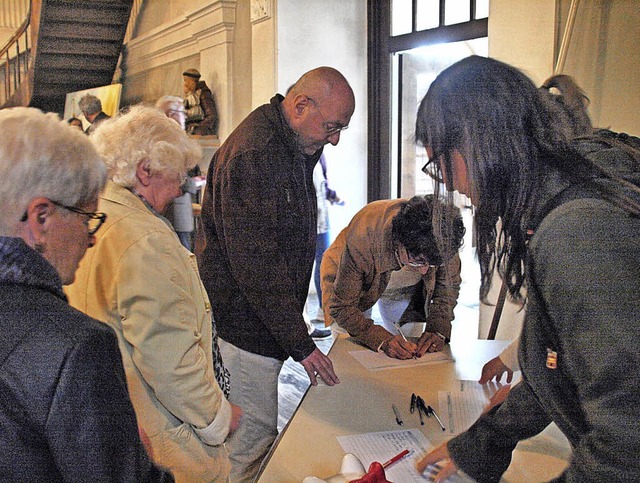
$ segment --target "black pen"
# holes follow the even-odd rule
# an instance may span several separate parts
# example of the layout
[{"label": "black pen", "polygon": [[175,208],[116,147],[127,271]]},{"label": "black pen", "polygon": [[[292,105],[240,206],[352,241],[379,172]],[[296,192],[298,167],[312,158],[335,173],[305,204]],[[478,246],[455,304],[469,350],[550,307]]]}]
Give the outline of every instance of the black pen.
[{"label": "black pen", "polygon": [[416,407],[418,411],[421,425],[424,425],[423,413],[423,411],[425,415],[429,416],[426,411],[426,407],[424,406],[424,402],[420,396],[416,396]]},{"label": "black pen", "polygon": [[430,414],[424,401],[420,396],[417,396],[416,404],[419,411],[422,411],[428,417],[430,417]]},{"label": "black pen", "polygon": [[427,409],[430,413],[432,413],[438,422],[443,432],[444,430],[445,432],[445,428],[440,419],[433,408],[430,406],[428,406]]},{"label": "black pen", "polygon": [[410,408],[410,413],[414,413],[416,405],[416,397],[415,393],[412,393],[411,397]]}]

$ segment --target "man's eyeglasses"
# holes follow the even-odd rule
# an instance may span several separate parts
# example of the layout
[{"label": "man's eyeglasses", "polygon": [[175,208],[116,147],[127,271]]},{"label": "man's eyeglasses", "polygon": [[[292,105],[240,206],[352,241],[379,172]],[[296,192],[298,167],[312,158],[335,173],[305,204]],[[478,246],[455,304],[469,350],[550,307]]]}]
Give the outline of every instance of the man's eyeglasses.
[{"label": "man's eyeglasses", "polygon": [[87,212],[78,208],[65,205],[55,201],[51,200],[52,203],[62,208],[77,214],[83,215],[88,217],[88,220],[84,223],[87,227],[89,236],[91,236],[95,234],[106,220],[107,216],[105,213],[99,212]]},{"label": "man's eyeglasses", "polygon": [[348,125],[344,126],[338,123],[334,122],[327,122],[321,111],[318,103],[314,99],[307,96],[307,99],[312,102],[318,111],[323,121],[323,127],[327,136],[346,130],[349,126]]},{"label": "man's eyeglasses", "polygon": [[402,262],[399,255],[398,248],[394,252],[397,261],[400,266],[409,266],[415,268],[426,268],[424,267],[434,268],[439,265],[430,264],[426,259],[416,260],[412,260],[409,254],[405,248],[405,252],[407,255],[407,262]]}]

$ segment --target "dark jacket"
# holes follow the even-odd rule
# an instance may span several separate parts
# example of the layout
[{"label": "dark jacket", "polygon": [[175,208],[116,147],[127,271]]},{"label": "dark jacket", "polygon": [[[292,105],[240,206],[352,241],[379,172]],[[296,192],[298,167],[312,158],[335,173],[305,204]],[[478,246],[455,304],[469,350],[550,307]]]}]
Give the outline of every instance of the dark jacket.
[{"label": "dark jacket", "polygon": [[93,133],[100,123],[106,120],[110,119],[111,118],[107,114],[102,111],[101,110],[90,125],[89,125],[85,131],[86,134],[90,134]]},{"label": "dark jacket", "polygon": [[213,157],[208,173],[202,213],[202,219],[206,236],[206,248],[198,250],[201,276],[211,300],[218,331],[221,338],[246,351],[281,360],[291,357],[298,362],[304,359],[316,348],[308,334],[302,313],[308,290],[315,251],[317,206],[312,174],[321,152],[308,157],[298,150],[295,135],[286,122],[279,108],[282,96],[276,95],[269,104],[257,108],[238,126]]},{"label": "dark jacket", "polygon": [[[529,245],[528,262],[528,305],[520,343],[520,365],[525,379],[512,390],[503,405],[482,417],[466,432],[448,443],[448,448],[459,467],[479,481],[497,481],[510,463],[512,450],[519,441],[537,434],[553,421],[567,437],[573,448],[572,461],[559,479],[563,481],[640,481],[640,318],[637,311],[640,306],[640,218],[634,217],[592,192],[586,190],[583,195],[562,203],[551,211],[537,227]],[[588,156],[621,173],[621,167],[634,164],[625,153],[585,141],[579,148]],[[547,200],[553,198],[567,186],[550,179],[543,188]],[[552,363],[554,354],[557,362],[555,369]]]},{"label": "dark jacket", "polygon": [[0,481],[27,482],[87,481],[104,482],[174,481],[171,476],[158,469],[151,463],[139,438],[136,417],[128,395],[117,339],[110,328],[72,308],[67,304],[58,275],[50,264],[18,238],[0,237],[0,320],[2,335],[0,339]]}]

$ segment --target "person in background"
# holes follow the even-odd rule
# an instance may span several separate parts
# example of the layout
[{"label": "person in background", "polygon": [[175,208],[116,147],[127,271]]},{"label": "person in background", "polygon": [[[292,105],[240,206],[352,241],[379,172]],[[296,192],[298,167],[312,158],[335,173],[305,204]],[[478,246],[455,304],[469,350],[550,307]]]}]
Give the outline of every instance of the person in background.
[{"label": "person in background", "polygon": [[304,304],[307,298],[314,259],[317,223],[317,209],[312,173],[326,143],[337,145],[342,131],[347,127],[355,108],[354,94],[344,76],[334,68],[320,67],[303,75],[284,97],[278,94],[269,103],[254,110],[234,131],[215,154],[209,167],[202,213],[203,229],[207,243],[197,249],[203,280],[212,300],[214,316],[220,332],[222,353],[234,381],[229,400],[245,408],[246,425],[229,439],[233,481],[252,481],[277,434],[278,399],[277,395],[278,375],[284,361],[290,356],[304,367],[312,384],[316,386],[318,375],[328,386],[339,383],[330,359],[321,352],[308,334],[303,317]]},{"label": "person in background", "polygon": [[[164,214],[171,223],[175,230],[182,245],[190,251],[192,251],[193,234],[195,227],[193,208],[193,198],[197,190],[194,177],[199,175],[200,171],[197,165],[188,171],[186,183],[182,186],[183,194],[173,200]],[[164,112],[167,117],[175,120],[184,131],[185,125],[186,114],[182,99],[176,96],[171,96],[167,95],[162,97],[156,102],[156,106]]]},{"label": "person in background", "polygon": [[186,129],[189,134],[204,135],[217,135],[219,122],[216,104],[212,93],[210,89],[206,84],[204,80],[200,80],[201,74],[197,69],[190,68],[183,72],[184,106],[187,114],[186,123]]},{"label": "person in background", "polygon": [[179,196],[186,172],[202,157],[199,145],[188,137],[178,124],[153,107],[134,106],[128,112],[102,124],[91,137],[107,165],[110,179],[98,205],[108,216],[104,229],[97,235],[95,244],[79,267],[75,282],[67,289],[71,304],[111,326],[117,334],[131,397],[141,427],[148,436],[154,460],[172,471],[177,481],[223,481],[227,479],[230,465],[224,443],[227,435],[238,427],[242,410],[226,401],[229,379],[219,354],[209,300],[199,277],[195,256],[182,247],[173,230],[161,214],[173,198]]},{"label": "person in background", "polygon": [[75,117],[70,117],[67,121],[68,125],[77,128],[82,131],[84,132],[83,125],[81,120]]},{"label": "person in background", "polygon": [[[456,305],[461,281],[460,274],[461,264],[458,250],[462,245],[465,229],[458,209],[451,208],[448,214],[452,224],[452,236],[440,245],[436,245],[432,215],[436,202],[432,196],[416,197],[409,199],[381,200],[370,203],[358,212],[325,253],[321,269],[326,324],[336,323],[373,350],[381,350],[390,357],[401,359],[420,357],[427,352],[441,351],[451,335],[451,322],[454,317],[453,309]],[[416,294],[398,322],[400,326],[409,322],[426,322],[425,329],[417,343],[405,339],[401,333],[392,332],[365,316],[364,312],[376,303],[386,288],[392,272],[404,268],[418,272],[422,277]]]},{"label": "person in background", "polygon": [[136,418],[125,383],[122,360],[113,329],[68,306],[62,287],[72,282],[79,262],[105,220],[105,214],[96,211],[98,197],[106,181],[106,168],[88,138],[82,133],[70,128],[54,114],[45,114],[33,108],[12,108],[0,110],[0,130],[4,133],[0,148],[0,317],[0,476],[3,481],[173,481],[171,475],[153,465],[140,439]]},{"label": "person in background", "polygon": [[[475,206],[476,237],[482,278],[481,297],[486,298],[494,269],[498,270],[512,297],[522,299],[522,290],[526,287],[527,307],[519,345],[519,358],[523,380],[512,388],[504,402],[488,411],[468,430],[429,453],[416,465],[419,472],[444,459],[435,479],[440,482],[460,469],[478,481],[498,481],[511,462],[512,452],[518,442],[538,434],[553,420],[574,448],[571,460],[558,479],[564,481],[640,481],[640,357],[639,290],[640,260],[640,151],[620,147],[616,140],[596,133],[576,139],[570,135],[571,116],[516,68],[492,59],[471,56],[444,70],[431,85],[418,110],[415,136],[426,149],[436,177],[437,193],[442,186],[468,195]],[[502,219],[501,229],[496,231],[496,220]]]},{"label": "person in background", "polygon": [[[329,245],[330,240],[329,223],[329,203],[342,203],[336,192],[328,187],[326,161],[324,154],[322,154],[313,171],[313,179],[317,202],[317,229],[315,259],[313,277],[318,303],[318,307],[314,319],[324,323],[324,315],[322,307],[322,290],[320,282],[320,266],[323,255]],[[315,327],[311,321],[311,317],[305,316],[305,320],[310,336],[315,339],[323,339],[331,336],[331,330],[329,329]],[[305,305],[305,314],[308,308]]]},{"label": "person in background", "polygon": [[313,173],[314,187],[315,187],[318,207],[318,215],[316,247],[314,275],[314,283],[316,290],[319,304],[319,308],[316,315],[316,319],[324,321],[324,315],[322,301],[322,290],[320,272],[320,267],[324,253],[330,245],[330,233],[329,204],[344,204],[336,192],[330,188],[328,184],[326,159],[323,153]]},{"label": "person in background", "polygon": [[79,100],[79,108],[87,120],[90,124],[85,131],[86,134],[91,134],[101,122],[110,118],[107,114],[102,111],[102,105],[99,98],[90,94],[86,94]]}]

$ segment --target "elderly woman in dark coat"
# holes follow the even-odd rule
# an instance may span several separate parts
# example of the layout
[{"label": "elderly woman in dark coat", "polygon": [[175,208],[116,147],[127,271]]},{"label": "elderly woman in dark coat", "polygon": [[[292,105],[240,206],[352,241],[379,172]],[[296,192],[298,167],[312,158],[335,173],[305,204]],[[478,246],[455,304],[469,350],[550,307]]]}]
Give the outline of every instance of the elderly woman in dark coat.
[{"label": "elderly woman in dark coat", "polygon": [[87,137],[80,130],[71,129],[54,114],[44,114],[34,109],[16,108],[0,110],[0,132],[4,133],[0,147],[0,308],[0,480],[8,481],[173,481],[170,475],[153,466],[139,437],[136,418],[128,393],[116,337],[111,328],[69,307],[61,285],[72,283],[79,262],[105,218],[104,214],[96,212],[98,196],[106,181],[106,168]]}]

